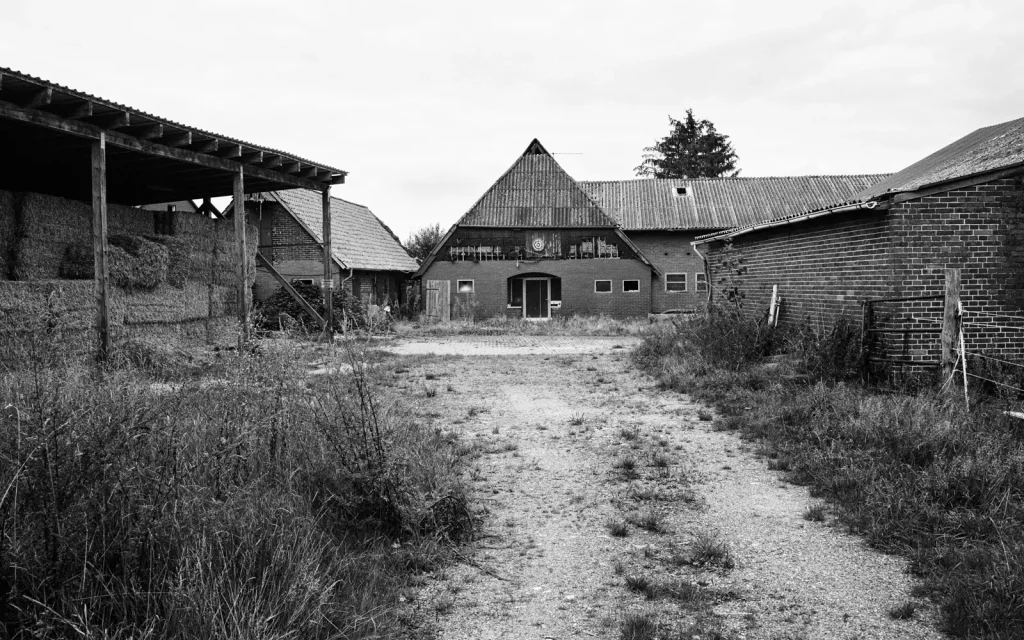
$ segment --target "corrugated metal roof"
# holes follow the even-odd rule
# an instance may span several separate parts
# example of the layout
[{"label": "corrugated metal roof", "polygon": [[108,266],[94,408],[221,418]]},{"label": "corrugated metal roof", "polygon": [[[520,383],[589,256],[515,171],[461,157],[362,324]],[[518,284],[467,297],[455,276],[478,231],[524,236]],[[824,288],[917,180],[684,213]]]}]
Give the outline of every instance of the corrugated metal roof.
[{"label": "corrugated metal roof", "polygon": [[[332,255],[347,268],[366,270],[388,270],[412,272],[418,268],[417,262],[407,253],[393,233],[365,206],[332,197],[331,202],[332,226],[331,231]],[[271,196],[283,205],[305,224],[318,242],[322,242],[322,193],[310,190],[297,189],[271,192]]]},{"label": "corrugated metal roof", "polygon": [[520,158],[512,165],[457,223],[461,226],[492,227],[567,228],[580,227],[616,227],[616,221],[608,216],[535,139]]},{"label": "corrugated metal roof", "polygon": [[[93,103],[98,106],[125,112],[132,116],[132,126],[155,123],[193,132],[202,136],[216,139],[283,157],[286,161],[295,161],[334,173],[344,175],[345,171],[306,159],[284,151],[262,146],[182,124],[156,116],[141,110],[67,87],[63,85],[8,68],[0,67],[0,82],[12,83],[10,81],[27,83],[50,89],[65,96]],[[136,123],[136,116],[145,119]],[[49,100],[57,100],[56,96]]]},{"label": "corrugated metal roof", "polygon": [[934,184],[967,177],[1024,163],[1024,118],[979,129],[928,156],[855,195],[854,199],[862,201],[871,199],[889,192],[901,192],[912,191]]},{"label": "corrugated metal roof", "polygon": [[[790,216],[850,199],[852,195],[885,178],[886,174],[874,175],[806,176],[791,177],[676,179],[638,179],[619,181],[579,181],[579,186],[583,189],[627,230],[658,230],[723,229],[750,224],[764,220]],[[677,195],[677,189],[685,189],[686,195]]]}]

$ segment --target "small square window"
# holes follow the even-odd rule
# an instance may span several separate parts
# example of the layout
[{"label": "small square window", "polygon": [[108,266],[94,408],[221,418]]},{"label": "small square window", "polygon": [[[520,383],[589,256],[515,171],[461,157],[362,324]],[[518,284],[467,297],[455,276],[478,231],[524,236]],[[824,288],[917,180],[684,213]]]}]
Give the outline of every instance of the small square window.
[{"label": "small square window", "polygon": [[695,274],[695,290],[698,292],[707,292],[708,290],[707,278],[706,273],[699,272]]},{"label": "small square window", "polygon": [[295,280],[295,282],[297,282],[301,284],[305,284],[312,285],[315,283],[313,278],[300,278]]},{"label": "small square window", "polygon": [[457,280],[457,293],[474,293],[474,280]]},{"label": "small square window", "polygon": [[665,292],[683,292],[687,291],[687,273],[667,273],[665,276]]},{"label": "small square window", "polygon": [[595,292],[602,293],[612,292],[612,280],[595,280]]},{"label": "small square window", "polygon": [[638,292],[640,288],[639,284],[639,280],[623,280],[623,292]]}]

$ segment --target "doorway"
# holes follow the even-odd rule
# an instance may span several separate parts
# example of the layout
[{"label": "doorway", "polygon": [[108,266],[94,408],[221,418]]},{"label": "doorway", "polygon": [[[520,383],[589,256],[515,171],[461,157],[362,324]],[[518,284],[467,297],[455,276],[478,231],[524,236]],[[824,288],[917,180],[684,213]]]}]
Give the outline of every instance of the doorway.
[{"label": "doorway", "polygon": [[523,283],[523,305],[525,319],[550,319],[550,278],[524,278]]}]

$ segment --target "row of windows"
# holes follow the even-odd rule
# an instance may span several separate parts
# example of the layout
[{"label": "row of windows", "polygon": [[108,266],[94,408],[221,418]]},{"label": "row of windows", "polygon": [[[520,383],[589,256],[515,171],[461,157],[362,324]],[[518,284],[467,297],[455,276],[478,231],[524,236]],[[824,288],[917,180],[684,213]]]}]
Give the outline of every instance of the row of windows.
[{"label": "row of windows", "polygon": [[[687,273],[666,273],[665,278],[665,291],[670,293],[687,291]],[[613,291],[612,280],[595,280],[594,289],[595,293],[609,293]],[[457,280],[457,293],[474,293],[475,289],[474,280]],[[707,281],[705,273],[699,272],[695,274],[695,292],[707,292]],[[622,292],[638,292],[640,288],[640,280],[622,280]]]}]

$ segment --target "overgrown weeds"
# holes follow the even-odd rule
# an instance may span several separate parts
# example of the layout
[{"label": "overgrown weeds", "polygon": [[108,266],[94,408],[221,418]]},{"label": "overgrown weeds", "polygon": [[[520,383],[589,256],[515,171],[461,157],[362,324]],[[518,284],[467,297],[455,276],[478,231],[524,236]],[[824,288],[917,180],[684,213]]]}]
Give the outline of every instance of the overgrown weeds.
[{"label": "overgrown weeds", "polygon": [[377,386],[375,368],[353,353],[347,370],[307,379],[295,374],[295,354],[277,350],[259,355],[233,353],[214,379],[198,379],[173,385],[155,384],[144,363],[127,362],[102,370],[58,366],[57,360],[43,361],[29,371],[0,378],[0,621],[10,634],[44,638],[78,637],[363,638],[398,633],[397,595],[410,571],[442,563],[446,545],[470,537],[473,526],[459,478],[461,465],[453,436],[417,421]]},{"label": "overgrown weeds", "polygon": [[[773,332],[745,319],[718,310],[702,318],[654,330],[633,355],[633,362],[658,378],[663,387],[687,393],[717,409],[716,424],[760,440],[773,468],[783,472],[790,481],[811,486],[812,492],[830,503],[829,515],[882,550],[908,555],[927,592],[940,603],[947,629],[957,637],[1024,638],[1024,454],[1024,422],[1004,414],[1005,399],[975,396],[969,413],[959,398],[926,389],[867,389],[852,377],[858,368],[859,331],[843,320],[831,327]],[[814,521],[826,514],[814,508],[806,516]]]}]

